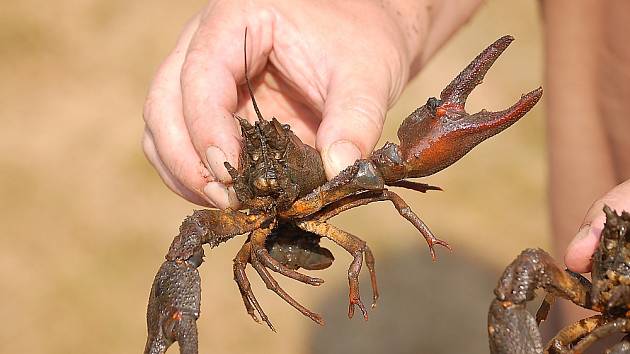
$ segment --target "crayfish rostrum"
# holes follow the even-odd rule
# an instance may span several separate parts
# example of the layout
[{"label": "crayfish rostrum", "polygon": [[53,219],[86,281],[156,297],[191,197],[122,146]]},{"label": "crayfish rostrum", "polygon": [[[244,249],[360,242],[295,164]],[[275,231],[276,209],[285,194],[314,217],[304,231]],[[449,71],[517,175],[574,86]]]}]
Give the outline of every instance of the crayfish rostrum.
[{"label": "crayfish rostrum", "polygon": [[464,107],[467,97],[480,82],[493,63],[512,41],[513,37],[505,36],[493,43],[480,54],[443,90],[439,98],[431,98],[404,120],[398,132],[400,144],[387,143],[367,158],[358,160],[330,181],[326,180],[320,155],[315,149],[301,142],[288,125],[284,125],[274,118],[266,120],[256,105],[247,76],[247,57],[245,53],[246,81],[257,116],[255,124],[236,116],[240,124],[243,141],[238,168],[224,163],[233,180],[234,190],[245,211],[229,210],[197,210],[183,222],[155,278],[149,299],[147,319],[148,327],[147,353],[163,353],[170,344],[178,340],[182,353],[197,353],[197,334],[196,321],[200,312],[200,279],[198,271],[204,256],[203,245],[208,244],[212,248],[238,235],[246,234],[246,240],[233,262],[234,277],[248,313],[258,322],[257,314],[273,330],[273,326],[254,296],[245,272],[246,266],[250,264],[270,289],[300,312],[319,324],[323,324],[322,318],[297,302],[278,285],[268,270],[310,285],[320,285],[324,280],[299,273],[296,269],[322,269],[331,265],[334,259],[330,251],[319,246],[320,237],[328,238],[351,254],[353,258],[348,270],[349,290],[349,317],[353,316],[356,305],[367,320],[367,311],[360,298],[358,277],[364,261],[370,273],[374,304],[378,297],[373,255],[367,244],[359,238],[328,223],[328,219],[348,209],[378,201],[390,201],[403,218],[411,222],[427,242],[433,259],[435,245],[450,246],[437,238],[399,195],[387,187],[400,187],[422,192],[439,188],[408,179],[430,175],[448,167],[482,141],[506,129],[529,111],[542,96],[542,88],[537,89],[525,95],[510,108],[498,112],[482,111],[472,115],[465,112]]}]

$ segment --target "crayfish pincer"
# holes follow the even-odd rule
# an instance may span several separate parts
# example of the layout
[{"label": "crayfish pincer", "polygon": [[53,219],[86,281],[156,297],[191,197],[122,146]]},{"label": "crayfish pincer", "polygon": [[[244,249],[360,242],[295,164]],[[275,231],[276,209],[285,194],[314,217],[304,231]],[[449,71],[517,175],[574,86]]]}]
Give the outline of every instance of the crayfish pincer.
[{"label": "crayfish pincer", "polygon": [[235,257],[233,265],[234,277],[248,313],[255,321],[261,320],[275,330],[253,293],[245,271],[248,264],[253,267],[267,287],[300,312],[319,324],[323,324],[322,317],[301,305],[282,289],[272,276],[270,271],[316,287],[324,280],[300,273],[297,269],[322,269],[332,265],[334,258],[330,251],[318,245],[321,237],[330,239],[354,257],[348,268],[349,296],[348,316],[352,317],[357,306],[367,321],[368,315],[359,293],[359,274],[364,262],[370,274],[374,305],[378,297],[374,257],[368,245],[361,239],[328,223],[328,219],[346,210],[378,201],[390,201],[399,213],[415,227],[428,243],[431,256],[435,259],[434,245],[440,245],[450,249],[450,245],[436,237],[400,196],[387,187],[399,187],[425,192],[440,188],[408,179],[430,175],[451,165],[483,140],[504,130],[528,112],[542,96],[542,88],[537,89],[525,95],[509,109],[497,112],[484,111],[470,115],[464,109],[467,97],[480,82],[494,62],[514,39],[506,35],[493,43],[478,56],[443,90],[439,98],[431,98],[404,120],[398,132],[400,144],[388,143],[367,158],[359,160],[328,182],[319,153],[315,149],[302,143],[288,125],[284,125],[274,118],[268,120],[263,117],[254,99],[247,75],[247,50],[245,45],[245,78],[257,117],[254,123],[240,117],[235,117],[240,124],[243,143],[238,166],[225,165],[232,178],[235,192],[245,211],[227,210],[198,210],[184,220],[154,281],[150,296],[147,316],[148,336],[145,353],[162,353],[175,341],[179,341],[181,353],[197,353],[197,331],[195,322],[200,312],[200,282],[198,270],[204,255],[202,247],[206,243],[212,248],[240,234],[247,234],[245,242]]}]

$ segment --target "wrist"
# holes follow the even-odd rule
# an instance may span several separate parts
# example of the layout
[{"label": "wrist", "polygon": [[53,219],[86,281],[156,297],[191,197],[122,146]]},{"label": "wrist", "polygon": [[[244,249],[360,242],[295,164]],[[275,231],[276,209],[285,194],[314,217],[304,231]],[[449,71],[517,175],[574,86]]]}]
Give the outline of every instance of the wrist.
[{"label": "wrist", "polygon": [[425,42],[430,31],[430,27],[432,22],[433,8],[435,0],[393,0],[385,3],[386,9],[395,24],[398,26],[400,33],[404,39],[407,55],[410,61],[410,65],[420,59],[422,55]]},{"label": "wrist", "polygon": [[411,76],[415,75],[420,69],[462,25],[466,23],[479,7],[484,0],[459,1],[455,0],[393,0],[388,3],[391,12],[399,25],[407,43],[407,47],[411,60]]}]

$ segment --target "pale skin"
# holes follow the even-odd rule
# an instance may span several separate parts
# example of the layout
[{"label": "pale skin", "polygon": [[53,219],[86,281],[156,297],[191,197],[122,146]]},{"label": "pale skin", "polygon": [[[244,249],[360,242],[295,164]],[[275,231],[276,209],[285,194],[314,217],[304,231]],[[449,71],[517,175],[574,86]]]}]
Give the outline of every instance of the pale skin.
[{"label": "pale skin", "polygon": [[[240,137],[237,123],[232,114],[254,118],[251,102],[244,88],[243,45],[244,28],[248,27],[248,63],[257,101],[266,117],[276,116],[284,123],[288,123],[302,140],[320,150],[329,179],[357,159],[369,155],[380,136],[385,115],[407,83],[436,51],[473,13],[482,1],[393,0],[389,1],[218,0],[210,2],[186,25],[175,47],[157,71],[150,88],[144,111],[146,125],[143,143],[144,152],[169,188],[191,202],[205,206],[238,208],[238,204],[223,162],[237,166]],[[622,1],[587,2],[556,0],[542,2],[546,44],[546,68],[545,99],[548,116],[550,195],[555,254],[564,257],[568,269],[588,273],[592,256],[604,219],[601,205],[605,203],[618,210],[630,210],[630,51],[624,36],[630,32],[630,3]]]}]

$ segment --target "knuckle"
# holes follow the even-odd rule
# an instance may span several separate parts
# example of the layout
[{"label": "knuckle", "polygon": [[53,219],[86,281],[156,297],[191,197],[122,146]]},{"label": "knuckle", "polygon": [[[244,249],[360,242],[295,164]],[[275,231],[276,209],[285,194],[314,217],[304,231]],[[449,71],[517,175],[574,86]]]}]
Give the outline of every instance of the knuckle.
[{"label": "knuckle", "polygon": [[347,112],[349,116],[343,118],[349,120],[348,122],[350,126],[354,126],[359,125],[357,131],[361,131],[361,129],[369,129],[369,131],[373,131],[380,132],[383,127],[385,116],[385,107],[374,98],[367,95],[358,95],[343,101],[340,108],[345,112]]},{"label": "knuckle", "polygon": [[206,51],[198,46],[192,46],[192,43],[190,48],[189,48],[184,61],[182,65],[181,72],[182,80],[186,81],[185,80],[190,77],[193,77],[203,69],[204,65],[207,65],[207,55]]},{"label": "knuckle", "polygon": [[147,97],[144,103],[143,108],[142,114],[143,118],[144,121],[147,125],[152,123],[151,117],[154,110],[154,106],[156,101],[155,94],[156,93],[151,92]]},{"label": "knuckle", "polygon": [[150,155],[153,151],[154,150],[154,146],[151,138],[148,131],[148,128],[145,128],[145,130],[141,138],[141,143],[142,149],[145,155],[150,159]]},{"label": "knuckle", "polygon": [[194,179],[189,178],[188,167],[181,159],[176,159],[172,161],[165,161],[165,162],[173,176],[177,179],[184,185],[189,188],[200,187],[196,185],[196,184]]},{"label": "knuckle", "polygon": [[149,93],[148,93],[143,106],[142,114],[144,122],[149,126],[155,127],[164,116],[169,110],[165,102],[167,102],[169,97],[172,96],[172,92],[168,89],[159,84],[154,83],[150,89]]}]

